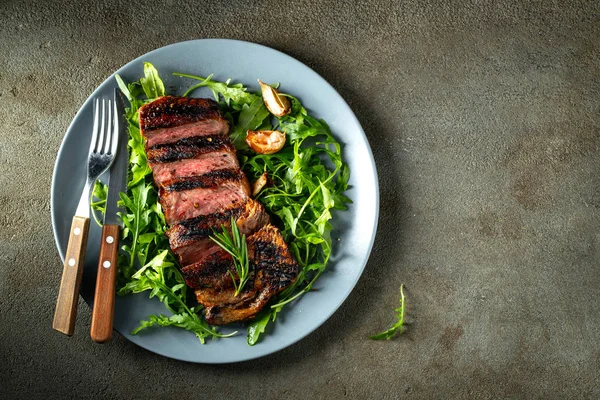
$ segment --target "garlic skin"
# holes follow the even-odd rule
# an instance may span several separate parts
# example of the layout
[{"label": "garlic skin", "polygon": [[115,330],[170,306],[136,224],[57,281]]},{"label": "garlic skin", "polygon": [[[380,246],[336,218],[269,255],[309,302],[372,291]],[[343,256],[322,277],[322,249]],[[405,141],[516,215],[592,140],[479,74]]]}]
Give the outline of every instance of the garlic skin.
[{"label": "garlic skin", "polygon": [[274,131],[254,131],[248,130],[245,141],[252,150],[260,154],[274,154],[283,148],[286,142],[286,137],[285,133],[276,130]]},{"label": "garlic skin", "polygon": [[252,197],[255,198],[260,192],[264,186],[268,183],[268,179],[267,174],[265,171],[254,183],[252,189]]},{"label": "garlic skin", "polygon": [[267,108],[273,115],[278,117],[282,117],[288,114],[291,110],[291,105],[289,99],[286,97],[281,95],[278,91],[267,84],[258,79],[258,84],[259,82],[261,88],[263,100]]}]

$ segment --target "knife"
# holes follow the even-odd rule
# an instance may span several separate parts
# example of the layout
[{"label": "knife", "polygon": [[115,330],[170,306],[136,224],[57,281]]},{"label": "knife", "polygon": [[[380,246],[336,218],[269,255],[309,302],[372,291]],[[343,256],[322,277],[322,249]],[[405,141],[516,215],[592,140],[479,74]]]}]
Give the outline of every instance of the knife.
[{"label": "knife", "polygon": [[117,213],[124,211],[118,204],[121,192],[126,192],[127,183],[128,155],[127,144],[128,140],[126,119],[124,102],[119,90],[115,88],[114,97],[117,113],[117,127],[119,134],[119,140],[116,158],[111,167],[108,184],[108,191],[101,240],[100,253],[99,257],[90,335],[95,342],[104,343],[112,338],[115,300],[115,289],[120,231],[123,223]]}]

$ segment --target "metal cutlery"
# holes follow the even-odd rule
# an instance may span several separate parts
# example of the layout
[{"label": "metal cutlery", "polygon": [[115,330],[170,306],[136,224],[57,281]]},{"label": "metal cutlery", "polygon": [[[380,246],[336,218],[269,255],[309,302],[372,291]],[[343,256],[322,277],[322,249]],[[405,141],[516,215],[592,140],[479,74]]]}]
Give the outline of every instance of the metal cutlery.
[{"label": "metal cutlery", "polygon": [[115,128],[118,133],[118,146],[116,158],[110,169],[110,175],[108,185],[108,190],[101,241],[100,253],[99,257],[90,335],[95,342],[104,343],[112,338],[115,300],[115,280],[116,276],[120,231],[123,224],[117,213],[124,210],[117,205],[120,197],[120,192],[125,192],[127,185],[127,171],[128,157],[125,113],[123,100],[119,93],[118,89],[115,89],[114,99],[116,112],[116,119]]},{"label": "metal cutlery", "polygon": [[113,128],[118,124],[116,106],[112,100],[96,99],[94,103],[94,114],[93,129],[87,164],[87,177],[76,212],[72,220],[60,287],[52,326],[56,330],[71,336],[74,331],[77,309],[77,304],[83,271],[89,226],[90,208],[89,209],[90,193],[93,185],[97,178],[109,168],[115,158],[118,141],[118,130]]}]

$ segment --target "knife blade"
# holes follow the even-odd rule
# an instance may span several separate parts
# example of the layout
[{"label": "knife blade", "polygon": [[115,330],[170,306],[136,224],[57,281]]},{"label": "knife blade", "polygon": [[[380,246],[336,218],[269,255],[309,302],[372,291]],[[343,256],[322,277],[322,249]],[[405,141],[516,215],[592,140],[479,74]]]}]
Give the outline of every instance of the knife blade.
[{"label": "knife blade", "polygon": [[127,123],[123,98],[119,90],[115,88],[114,97],[118,117],[117,127],[119,140],[116,157],[110,169],[104,221],[102,232],[96,284],[90,335],[93,340],[98,343],[104,343],[112,338],[115,300],[115,289],[120,231],[123,225],[118,213],[124,211],[119,205],[120,193],[126,192],[127,186],[128,156],[127,142],[128,140]]}]

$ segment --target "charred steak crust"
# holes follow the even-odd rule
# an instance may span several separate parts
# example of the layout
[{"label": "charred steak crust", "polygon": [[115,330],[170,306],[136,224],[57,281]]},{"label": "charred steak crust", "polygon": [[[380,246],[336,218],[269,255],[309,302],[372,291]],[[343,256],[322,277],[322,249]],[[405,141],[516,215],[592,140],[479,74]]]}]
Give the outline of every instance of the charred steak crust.
[{"label": "charred steak crust", "polygon": [[246,177],[240,169],[225,169],[212,171],[202,175],[179,178],[173,179],[166,182],[162,182],[161,185],[165,191],[179,191],[190,190],[196,188],[205,188],[214,187],[227,181],[241,181]]},{"label": "charred steak crust", "polygon": [[199,289],[205,287],[211,287],[215,289],[220,289],[234,286],[229,271],[235,274],[235,269],[231,255],[224,251],[220,250],[211,254],[199,263],[189,265],[181,269],[188,286],[194,289]]},{"label": "charred steak crust", "polygon": [[242,234],[249,235],[255,232],[270,221],[269,216],[260,202],[250,199],[241,207],[230,208],[228,212],[211,215],[211,218],[197,218],[183,221],[175,225],[166,232],[171,248],[178,256],[182,265],[194,263],[203,258],[201,254],[210,254],[214,246],[218,246],[208,237],[216,230],[221,230],[222,226],[229,228],[233,216],[236,220],[236,224]]},{"label": "charred steak crust", "polygon": [[184,178],[202,175],[215,170],[230,169],[234,169],[239,170],[239,164],[236,156],[233,152],[227,151],[216,151],[201,155],[192,159],[184,159],[168,163],[152,163],[152,169],[155,182],[159,185],[173,179]]},{"label": "charred steak crust", "polygon": [[249,256],[253,262],[257,273],[255,285],[267,289],[273,295],[277,293],[294,282],[298,274],[298,265],[296,261],[292,256],[287,245],[278,229],[272,225],[266,225],[253,235],[248,242],[248,246]]},{"label": "charred steak crust", "polygon": [[[209,323],[216,325],[222,325],[237,321],[241,321],[253,318],[271,298],[296,281],[298,273],[298,264],[291,254],[279,230],[269,223],[248,238],[248,248],[251,270],[253,274],[252,285],[246,288],[244,293],[249,292],[255,292],[255,296],[248,300],[247,296],[235,297],[231,290],[225,291],[228,287],[224,278],[231,270],[235,275],[235,270],[232,259],[228,255],[215,253],[209,260],[188,266],[182,271],[186,280],[191,287],[196,288],[197,301],[206,307],[206,318]],[[220,290],[219,294],[220,298],[228,292],[230,297],[218,305],[214,300],[215,290]],[[219,287],[214,287],[214,282],[220,282]]]},{"label": "charred steak crust", "polygon": [[[195,226],[202,224],[218,224],[218,226],[225,223],[229,221],[232,217],[236,219],[241,215],[244,210],[244,205],[238,205],[238,206],[227,209],[219,212],[206,215],[202,215],[195,218],[193,218],[181,221],[176,225],[191,230],[193,230]],[[171,228],[172,229],[176,228],[175,227]]]},{"label": "charred steak crust", "polygon": [[173,225],[166,233],[170,240],[172,240],[171,247],[178,247],[177,244],[184,243],[190,240],[195,240],[213,235],[214,230],[220,230],[222,226],[230,227],[231,218],[236,219],[238,227],[243,234],[250,234],[269,222],[269,217],[261,204],[252,199],[243,206],[239,205],[225,210],[221,212],[201,216],[181,221],[177,224]]},{"label": "charred steak crust", "polygon": [[149,132],[156,129],[172,127],[191,123],[206,119],[223,118],[218,105],[214,100],[203,98],[189,98],[168,96],[164,96],[142,107],[139,114],[140,124],[141,131]]},{"label": "charred steak crust", "polygon": [[247,183],[245,179],[241,181],[228,181],[218,186],[207,188],[199,188],[183,191],[173,191],[169,192],[159,189],[159,198],[166,220],[169,225],[173,225],[184,219],[188,219],[203,215],[214,213],[226,208],[245,204],[249,198]]},{"label": "charred steak crust", "polygon": [[236,151],[229,138],[225,136],[201,136],[197,137],[186,138],[172,143],[159,144],[147,149],[147,156],[150,163],[166,163],[176,161],[183,159],[193,158],[210,152],[227,150],[230,151]]},{"label": "charred steak crust", "polygon": [[[179,258],[186,283],[194,289],[198,302],[205,307],[206,319],[210,324],[221,325],[253,318],[271,298],[294,283],[298,275],[298,265],[278,229],[269,223],[270,219],[263,206],[250,198],[250,185],[240,168],[235,149],[228,136],[229,124],[223,117],[216,102],[206,99],[194,99],[165,96],[139,108],[140,130],[146,140],[145,149],[155,182],[159,189],[159,197],[169,228],[166,233],[171,248]],[[248,251],[250,266],[250,278],[242,292],[236,296],[233,282],[236,272],[232,257],[209,238],[216,230],[230,226],[232,216],[241,232],[247,236]]]}]

